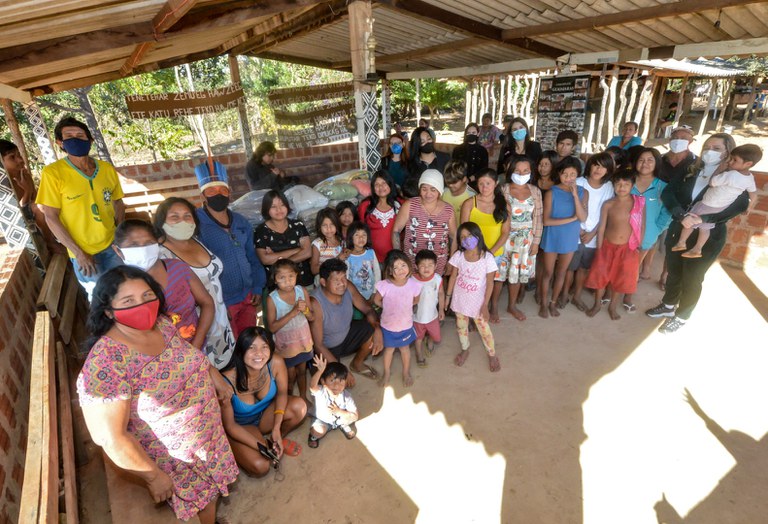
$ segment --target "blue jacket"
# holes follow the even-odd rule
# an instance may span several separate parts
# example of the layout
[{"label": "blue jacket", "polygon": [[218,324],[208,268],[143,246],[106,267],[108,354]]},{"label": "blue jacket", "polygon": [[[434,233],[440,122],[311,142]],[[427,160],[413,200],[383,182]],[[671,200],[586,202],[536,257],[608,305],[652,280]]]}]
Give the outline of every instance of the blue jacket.
[{"label": "blue jacket", "polygon": [[662,232],[667,229],[672,219],[670,212],[664,204],[661,198],[662,193],[667,185],[667,183],[658,178],[654,178],[648,188],[642,194],[635,185],[632,189],[631,194],[645,197],[645,232],[641,247],[642,250],[650,249],[654,244]]},{"label": "blue jacket", "polygon": [[229,306],[242,302],[248,294],[261,295],[262,291],[266,284],[266,275],[264,267],[256,255],[252,228],[249,222],[240,214],[229,211],[231,218],[231,222],[229,231],[218,225],[203,208],[197,208],[197,214],[200,224],[200,239],[207,248],[220,258],[223,264],[223,271],[220,277],[225,305]]}]

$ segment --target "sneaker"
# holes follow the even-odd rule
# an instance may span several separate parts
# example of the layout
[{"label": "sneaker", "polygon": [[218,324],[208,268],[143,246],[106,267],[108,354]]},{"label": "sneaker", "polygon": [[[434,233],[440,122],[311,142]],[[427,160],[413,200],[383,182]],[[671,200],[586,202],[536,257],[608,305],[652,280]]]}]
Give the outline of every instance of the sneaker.
[{"label": "sneaker", "polygon": [[651,318],[670,317],[675,317],[675,310],[674,306],[670,307],[663,303],[660,304],[650,309],[646,310],[645,314]]},{"label": "sneaker", "polygon": [[670,334],[675,332],[685,325],[685,321],[684,321],[678,317],[674,316],[671,318],[667,318],[664,322],[659,328],[658,331],[663,334]]}]

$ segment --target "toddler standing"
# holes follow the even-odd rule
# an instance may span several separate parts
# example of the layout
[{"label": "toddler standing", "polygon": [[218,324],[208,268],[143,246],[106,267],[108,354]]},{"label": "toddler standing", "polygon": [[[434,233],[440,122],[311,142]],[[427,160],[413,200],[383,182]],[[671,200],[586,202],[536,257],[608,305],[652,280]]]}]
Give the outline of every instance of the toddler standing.
[{"label": "toddler standing", "polygon": [[[417,272],[412,278],[418,282],[421,286],[419,301],[414,314],[414,326],[416,333],[416,352],[417,366],[426,367],[427,363],[424,357],[423,344],[427,344],[427,355],[431,355],[441,341],[440,323],[445,317],[445,295],[442,283],[442,277],[436,273],[437,255],[430,250],[420,250],[415,257]],[[427,334],[433,343],[431,349],[427,341]]]},{"label": "toddler standing", "polygon": [[362,222],[356,221],[349,225],[346,239],[347,253],[347,279],[352,282],[365,300],[370,300],[375,290],[375,284],[381,280],[381,270],[374,250],[371,245],[369,227]]}]

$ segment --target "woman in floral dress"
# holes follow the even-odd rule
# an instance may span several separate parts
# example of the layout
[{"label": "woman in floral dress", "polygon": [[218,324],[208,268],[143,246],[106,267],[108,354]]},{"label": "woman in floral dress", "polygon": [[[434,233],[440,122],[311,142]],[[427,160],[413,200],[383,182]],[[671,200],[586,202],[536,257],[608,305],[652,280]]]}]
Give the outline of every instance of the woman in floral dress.
[{"label": "woman in floral dress", "polygon": [[228,495],[228,485],[237,480],[238,470],[222,425],[219,405],[210,375],[213,369],[204,354],[181,338],[169,319],[163,315],[165,301],[161,287],[146,273],[132,266],[117,266],[100,277],[95,289],[86,327],[92,335],[90,352],[77,380],[78,395],[88,429],[94,442],[100,446],[117,467],[137,476],[145,483],[154,503],[166,501],[179,519],[188,520],[197,516],[202,524],[214,524],[218,497]]}]

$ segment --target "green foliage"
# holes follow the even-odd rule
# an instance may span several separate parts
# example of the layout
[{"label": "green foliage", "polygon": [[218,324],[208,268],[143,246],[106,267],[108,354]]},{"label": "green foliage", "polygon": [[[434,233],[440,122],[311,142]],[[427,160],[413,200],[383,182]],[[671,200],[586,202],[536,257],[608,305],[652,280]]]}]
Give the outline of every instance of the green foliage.
[{"label": "green foliage", "polygon": [[440,79],[428,79],[421,82],[420,96],[422,104],[429,108],[430,116],[435,119],[439,119],[439,108],[448,109],[461,108],[464,102],[465,84],[457,81]]}]

